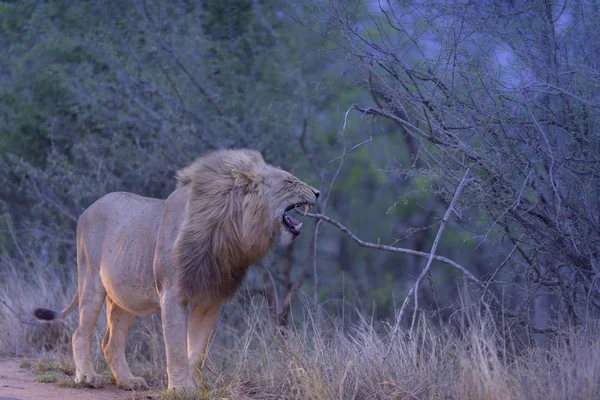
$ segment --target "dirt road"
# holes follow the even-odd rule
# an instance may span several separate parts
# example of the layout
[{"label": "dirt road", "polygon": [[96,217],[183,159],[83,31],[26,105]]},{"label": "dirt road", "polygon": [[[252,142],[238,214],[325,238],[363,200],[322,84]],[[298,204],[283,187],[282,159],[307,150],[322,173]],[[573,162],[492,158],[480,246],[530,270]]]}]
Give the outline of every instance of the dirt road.
[{"label": "dirt road", "polygon": [[[133,399],[137,400],[146,399],[158,399],[159,396],[156,391],[148,391],[130,392],[119,389],[114,385],[106,385],[100,389],[76,388],[60,387],[58,383],[40,383],[36,381],[36,376],[31,370],[20,367],[21,360],[10,358],[0,358],[0,400],[97,400],[126,400]],[[62,380],[73,379],[65,376]]]}]

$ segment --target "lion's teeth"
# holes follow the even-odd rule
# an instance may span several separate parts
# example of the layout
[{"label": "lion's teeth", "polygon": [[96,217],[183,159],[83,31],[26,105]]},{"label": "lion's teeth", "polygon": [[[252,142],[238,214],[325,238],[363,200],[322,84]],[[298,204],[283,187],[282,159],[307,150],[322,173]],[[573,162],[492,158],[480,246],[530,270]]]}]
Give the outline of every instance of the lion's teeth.
[{"label": "lion's teeth", "polygon": [[300,231],[302,227],[303,223],[299,223],[295,228],[296,231]]},{"label": "lion's teeth", "polygon": [[310,205],[306,204],[304,206],[304,216],[306,216],[308,212],[309,208],[309,206]]}]

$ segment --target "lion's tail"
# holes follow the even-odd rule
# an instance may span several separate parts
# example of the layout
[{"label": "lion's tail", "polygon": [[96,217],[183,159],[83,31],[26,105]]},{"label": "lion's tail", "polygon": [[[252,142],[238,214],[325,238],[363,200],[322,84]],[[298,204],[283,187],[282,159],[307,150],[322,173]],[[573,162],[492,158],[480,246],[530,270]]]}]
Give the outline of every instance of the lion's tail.
[{"label": "lion's tail", "polygon": [[41,308],[36,308],[33,312],[34,317],[39,320],[49,321],[65,317],[69,314],[77,307],[78,303],[78,294],[75,295],[67,307],[60,312],[60,313],[49,309]]}]

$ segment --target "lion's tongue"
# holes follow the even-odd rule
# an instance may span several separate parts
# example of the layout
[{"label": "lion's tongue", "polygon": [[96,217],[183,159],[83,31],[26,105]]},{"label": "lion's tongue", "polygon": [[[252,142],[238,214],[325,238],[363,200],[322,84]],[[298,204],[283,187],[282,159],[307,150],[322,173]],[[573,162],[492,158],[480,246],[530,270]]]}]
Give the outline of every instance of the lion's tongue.
[{"label": "lion's tongue", "polygon": [[302,224],[293,217],[287,213],[285,213],[283,218],[286,226],[292,233],[298,235],[300,232],[302,225]]}]

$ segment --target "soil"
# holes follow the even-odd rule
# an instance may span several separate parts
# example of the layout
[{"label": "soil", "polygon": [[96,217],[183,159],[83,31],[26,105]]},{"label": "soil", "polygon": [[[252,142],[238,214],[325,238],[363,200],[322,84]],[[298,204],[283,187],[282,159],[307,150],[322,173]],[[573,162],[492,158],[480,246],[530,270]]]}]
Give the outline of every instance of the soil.
[{"label": "soil", "polygon": [[76,388],[62,387],[58,384],[62,381],[71,381],[72,377],[67,376],[57,377],[58,381],[54,383],[41,383],[36,381],[36,375],[32,370],[20,367],[22,359],[0,357],[0,400],[31,400],[35,399],[50,400],[126,400],[133,399],[137,400],[148,399],[154,400],[159,398],[158,392],[150,390],[146,391],[125,391],[118,388],[113,384],[105,384],[103,388],[96,389],[92,388]]}]

